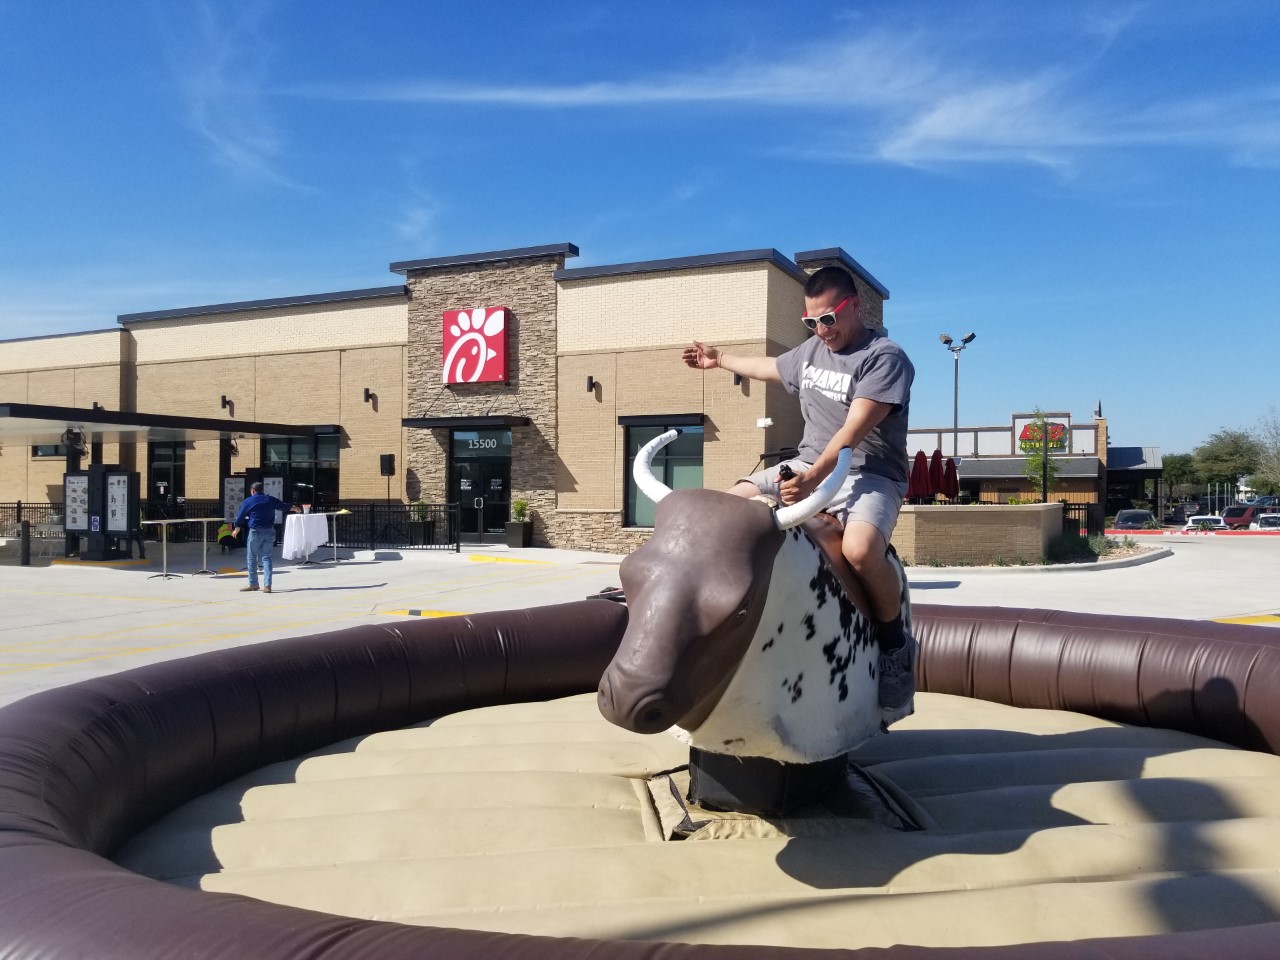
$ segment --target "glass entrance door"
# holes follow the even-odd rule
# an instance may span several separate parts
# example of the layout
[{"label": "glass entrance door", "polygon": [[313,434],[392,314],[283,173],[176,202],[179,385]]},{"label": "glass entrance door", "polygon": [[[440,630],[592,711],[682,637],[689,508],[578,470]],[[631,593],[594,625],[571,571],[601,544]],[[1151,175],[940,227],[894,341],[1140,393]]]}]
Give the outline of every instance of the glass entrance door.
[{"label": "glass entrance door", "polygon": [[449,500],[460,506],[460,538],[462,543],[505,543],[505,525],[509,516],[511,458],[510,430],[465,431],[456,429],[453,434],[449,490]]}]

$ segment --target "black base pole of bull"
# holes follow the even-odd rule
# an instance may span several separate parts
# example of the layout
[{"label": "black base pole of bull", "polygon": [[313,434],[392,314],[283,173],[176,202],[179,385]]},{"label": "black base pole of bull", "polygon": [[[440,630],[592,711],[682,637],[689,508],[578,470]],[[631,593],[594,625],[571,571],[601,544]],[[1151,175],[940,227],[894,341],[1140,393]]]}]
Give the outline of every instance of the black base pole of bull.
[{"label": "black base pole of bull", "polygon": [[690,748],[690,767],[689,800],[709,810],[742,812],[764,817],[783,817],[817,798],[839,781],[848,766],[848,759],[842,755],[828,760],[807,764],[786,763],[763,757],[741,757],[708,753],[696,748]]}]

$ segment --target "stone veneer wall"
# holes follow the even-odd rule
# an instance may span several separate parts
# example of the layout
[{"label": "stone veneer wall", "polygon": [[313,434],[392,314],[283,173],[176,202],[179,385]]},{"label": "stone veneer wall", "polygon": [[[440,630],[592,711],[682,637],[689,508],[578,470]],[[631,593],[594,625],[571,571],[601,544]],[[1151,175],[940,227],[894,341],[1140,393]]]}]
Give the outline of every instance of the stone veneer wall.
[{"label": "stone veneer wall", "polygon": [[1038,563],[1047,553],[1050,540],[1062,530],[1062,506],[1058,503],[1021,505],[904,505],[893,537],[893,545],[904,563],[919,565],[934,563],[945,565],[968,564],[990,565],[996,561]]},{"label": "stone veneer wall", "polygon": [[[534,522],[534,545],[562,545],[556,517],[557,377],[556,335],[557,289],[553,274],[565,264],[562,254],[481,263],[449,265],[406,271],[409,290],[407,400],[408,418],[511,415],[531,417],[531,425],[512,427],[513,452],[510,497],[528,499]],[[444,311],[502,306],[509,308],[508,381],[504,384],[466,384],[447,387],[442,382],[442,315]],[[446,500],[449,429],[408,429],[406,489],[409,498],[441,503]]]}]

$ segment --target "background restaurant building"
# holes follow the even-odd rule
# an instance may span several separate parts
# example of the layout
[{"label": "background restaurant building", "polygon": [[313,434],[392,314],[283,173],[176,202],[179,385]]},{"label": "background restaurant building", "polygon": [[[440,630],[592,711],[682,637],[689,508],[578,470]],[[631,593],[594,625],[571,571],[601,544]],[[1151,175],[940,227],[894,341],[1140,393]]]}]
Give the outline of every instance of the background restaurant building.
[{"label": "background restaurant building", "polygon": [[[886,288],[839,247],[798,253],[790,258],[770,249],[567,269],[578,248],[564,244],[390,263],[403,282],[378,288],[120,315],[115,329],[0,342],[0,502],[60,503],[66,451],[56,430],[74,428],[92,439],[92,460],[139,472],[144,500],[218,500],[226,477],[258,473],[283,478],[284,499],[326,505],[382,502],[458,503],[463,541],[502,540],[512,499],[529,500],[536,544],[626,552],[647,538],[653,510],[630,480],[629,464],[639,446],[673,425],[686,431],[654,465],[670,485],[724,488],[756,467],[765,453],[796,444],[801,431],[798,404],[779,387],[685,368],[678,353],[694,336],[741,353],[777,354],[801,342],[804,280],[817,267],[838,262],[855,274],[866,324],[882,328]],[[5,431],[6,419],[25,428]]]}]

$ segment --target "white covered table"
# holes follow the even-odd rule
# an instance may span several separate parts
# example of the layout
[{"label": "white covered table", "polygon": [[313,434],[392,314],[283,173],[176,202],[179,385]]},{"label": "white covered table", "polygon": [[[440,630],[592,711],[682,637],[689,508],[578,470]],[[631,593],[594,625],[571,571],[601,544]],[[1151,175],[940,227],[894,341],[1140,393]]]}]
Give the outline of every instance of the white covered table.
[{"label": "white covered table", "polygon": [[322,514],[288,514],[285,519],[285,523],[282,553],[283,560],[300,559],[305,561],[314,550],[328,540],[328,518]]}]

